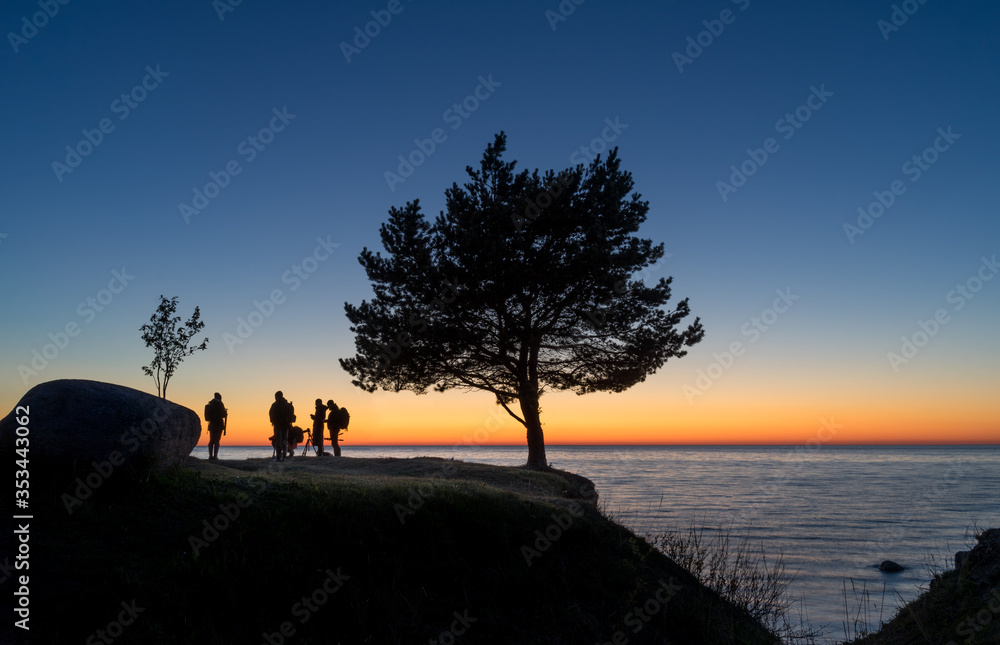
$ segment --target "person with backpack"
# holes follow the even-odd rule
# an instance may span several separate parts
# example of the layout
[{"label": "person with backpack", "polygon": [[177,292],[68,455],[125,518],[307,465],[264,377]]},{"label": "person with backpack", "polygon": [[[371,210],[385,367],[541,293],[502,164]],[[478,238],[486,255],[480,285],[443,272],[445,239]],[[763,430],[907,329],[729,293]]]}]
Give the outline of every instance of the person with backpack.
[{"label": "person with backpack", "polygon": [[313,420],[312,440],[317,456],[324,456],[323,432],[326,417],[326,412],[328,408],[323,404],[322,400],[318,398],[315,402],[315,412],[310,416]]},{"label": "person with backpack", "polygon": [[275,400],[269,410],[269,418],[274,430],[272,441],[275,451],[275,460],[283,462],[287,454],[289,433],[295,420],[293,404],[286,400],[281,391],[276,391]]},{"label": "person with backpack", "polygon": [[330,442],[333,447],[335,457],[341,456],[341,451],[339,441],[339,436],[342,431],[346,431],[349,425],[350,415],[346,408],[338,407],[331,399],[326,403],[329,410],[329,415],[327,421],[327,425],[329,429]]},{"label": "person with backpack", "polygon": [[208,423],[209,441],[208,446],[209,454],[208,460],[218,460],[218,452],[222,436],[225,435],[228,413],[222,401],[221,393],[216,392],[213,399],[205,406],[204,417]]},{"label": "person with backpack", "polygon": [[304,442],[306,438],[306,433],[304,429],[296,425],[294,425],[290,428],[288,436],[287,456],[293,456],[296,449],[299,444]]}]

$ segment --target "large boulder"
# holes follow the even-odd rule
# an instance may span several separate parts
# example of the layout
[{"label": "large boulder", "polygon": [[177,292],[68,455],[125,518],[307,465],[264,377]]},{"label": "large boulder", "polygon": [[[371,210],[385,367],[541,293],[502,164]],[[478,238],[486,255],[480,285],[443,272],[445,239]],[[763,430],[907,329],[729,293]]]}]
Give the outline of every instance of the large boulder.
[{"label": "large boulder", "polygon": [[199,416],[190,409],[129,387],[89,380],[64,379],[39,384],[26,393],[11,412],[0,423],[0,452],[7,455],[13,453],[20,420],[27,416],[30,470],[62,475],[74,475],[94,470],[128,474],[133,477],[164,470],[180,463],[190,454],[200,438],[201,424]]}]

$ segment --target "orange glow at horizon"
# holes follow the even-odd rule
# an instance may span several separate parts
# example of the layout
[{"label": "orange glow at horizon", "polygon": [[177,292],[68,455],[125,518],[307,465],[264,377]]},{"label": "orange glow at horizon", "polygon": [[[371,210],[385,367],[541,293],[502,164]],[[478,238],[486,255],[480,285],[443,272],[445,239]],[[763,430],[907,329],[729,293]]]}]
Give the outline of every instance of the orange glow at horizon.
[{"label": "orange glow at horizon", "polygon": [[[765,365],[737,365],[698,396],[687,396],[685,387],[693,383],[701,359],[693,355],[689,368],[683,362],[622,393],[575,394],[549,391],[541,399],[541,416],[546,445],[807,445],[809,441],[831,444],[1000,444],[1000,398],[995,396],[995,377],[989,364],[973,365],[956,372],[945,369],[894,373],[883,365],[860,365],[849,369],[836,361],[818,363],[811,369],[771,358]],[[233,354],[223,369],[191,369],[170,384],[169,399],[203,416],[204,406],[219,390],[229,411],[228,431],[221,445],[267,445],[272,432],[267,414],[277,388],[296,405],[297,425],[311,429],[315,398],[332,399],[351,410],[351,428],[344,435],[345,451],[354,445],[526,445],[525,428],[483,392],[411,393],[365,392],[351,385],[340,371],[277,348],[260,355]],[[46,372],[51,378],[92,378],[156,393],[150,382],[129,368],[77,366],[67,361]],[[9,388],[5,394],[11,410],[24,391]],[[207,424],[202,419],[201,447],[208,443]],[[836,428],[835,435],[823,430],[828,427]]]},{"label": "orange glow at horizon", "polygon": [[[615,395],[547,395],[543,400],[542,421],[547,445],[795,445],[819,442],[823,444],[1000,444],[995,405],[971,401],[956,407],[963,413],[946,412],[934,401],[915,402],[908,396],[884,396],[877,401],[856,398],[853,406],[836,408],[808,396],[778,406],[771,400],[737,397],[689,406],[683,402],[626,393]],[[344,435],[345,450],[352,445],[525,445],[525,428],[486,396],[464,393],[422,395],[381,393],[370,395],[359,393],[340,402],[351,410],[351,427]],[[222,445],[267,445],[272,430],[266,418],[270,402],[226,400],[230,413],[230,426]],[[296,402],[297,426],[312,428],[313,401]],[[207,445],[207,424],[203,422],[203,432],[199,445]]]}]

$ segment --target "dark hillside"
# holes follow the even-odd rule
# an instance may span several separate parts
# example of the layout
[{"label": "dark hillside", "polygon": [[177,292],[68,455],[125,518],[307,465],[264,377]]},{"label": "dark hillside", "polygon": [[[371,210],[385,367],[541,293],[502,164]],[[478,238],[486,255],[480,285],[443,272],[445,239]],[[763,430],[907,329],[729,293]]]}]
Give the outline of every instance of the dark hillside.
[{"label": "dark hillside", "polygon": [[279,469],[267,461],[209,463],[191,458],[183,469],[126,490],[100,491],[69,515],[58,499],[39,500],[32,530],[32,643],[100,642],[99,629],[118,643],[404,643],[450,642],[475,643],[774,643],[763,628],[734,609],[645,542],[597,512],[592,485],[582,477],[557,471],[540,472],[426,458],[406,460],[294,459]]}]

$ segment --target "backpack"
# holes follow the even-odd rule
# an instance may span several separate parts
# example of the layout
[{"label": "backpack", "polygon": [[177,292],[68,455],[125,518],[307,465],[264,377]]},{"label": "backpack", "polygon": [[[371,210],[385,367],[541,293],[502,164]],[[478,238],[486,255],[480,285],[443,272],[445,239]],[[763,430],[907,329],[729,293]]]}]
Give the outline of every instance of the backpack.
[{"label": "backpack", "polygon": [[222,422],[224,418],[223,413],[224,408],[218,399],[212,399],[205,407],[204,417],[206,421],[210,423],[215,422]]},{"label": "backpack", "polygon": [[338,428],[346,430],[348,427],[350,419],[350,415],[346,407],[341,407],[339,413],[339,419]]}]

